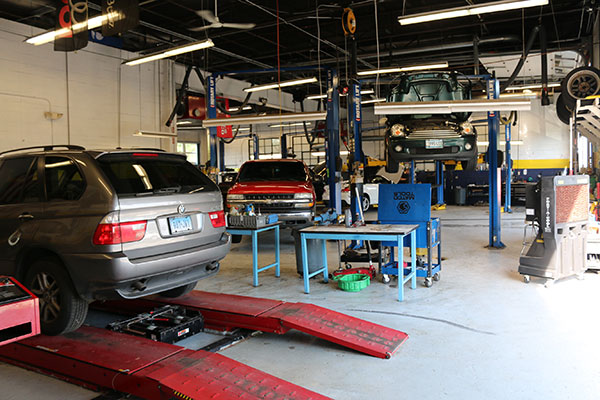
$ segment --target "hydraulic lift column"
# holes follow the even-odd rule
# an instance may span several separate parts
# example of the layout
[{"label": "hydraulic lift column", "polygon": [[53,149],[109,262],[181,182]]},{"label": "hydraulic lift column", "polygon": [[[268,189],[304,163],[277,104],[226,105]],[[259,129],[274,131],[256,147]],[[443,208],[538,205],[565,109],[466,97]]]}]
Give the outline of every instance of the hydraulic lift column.
[{"label": "hydraulic lift column", "polygon": [[511,146],[511,127],[512,121],[509,120],[509,123],[505,125],[505,139],[506,143],[505,148],[505,156],[507,168],[506,174],[505,195],[505,202],[504,211],[507,213],[512,213],[511,202],[511,191],[512,169]]},{"label": "hydraulic lift column", "polygon": [[328,183],[330,191],[330,206],[337,214],[341,214],[341,173],[337,167],[340,150],[339,149],[339,94],[338,89],[339,79],[336,71],[332,69],[327,69],[327,104],[326,108],[327,112],[326,123],[327,132],[326,149],[326,156],[328,175]]},{"label": "hydraulic lift column", "polygon": [[[504,248],[505,246],[501,240],[501,215],[500,211],[501,199],[501,172],[498,166],[498,151],[497,144],[499,129],[499,111],[488,112],[488,135],[489,145],[488,150],[489,180],[489,248]],[[487,79],[487,99],[498,99],[500,90],[499,86],[499,82],[496,78]]]},{"label": "hydraulic lift column", "polygon": [[[217,117],[216,96],[216,87],[215,78],[212,74],[207,77],[208,92],[209,100],[208,98],[207,117],[210,119],[214,119]],[[210,168],[216,169],[218,165],[217,127],[210,127],[209,130],[210,163]]]}]

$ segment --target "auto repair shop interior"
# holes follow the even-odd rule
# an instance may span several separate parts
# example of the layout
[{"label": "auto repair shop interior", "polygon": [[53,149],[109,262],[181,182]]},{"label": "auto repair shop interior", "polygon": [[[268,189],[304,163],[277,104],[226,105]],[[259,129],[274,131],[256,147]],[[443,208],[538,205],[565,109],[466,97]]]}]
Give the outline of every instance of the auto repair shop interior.
[{"label": "auto repair shop interior", "polygon": [[349,1],[207,0],[0,0],[0,399],[373,399],[597,399],[600,392],[600,346],[593,336],[600,328],[596,307],[600,278],[600,7],[598,0],[353,0]]}]

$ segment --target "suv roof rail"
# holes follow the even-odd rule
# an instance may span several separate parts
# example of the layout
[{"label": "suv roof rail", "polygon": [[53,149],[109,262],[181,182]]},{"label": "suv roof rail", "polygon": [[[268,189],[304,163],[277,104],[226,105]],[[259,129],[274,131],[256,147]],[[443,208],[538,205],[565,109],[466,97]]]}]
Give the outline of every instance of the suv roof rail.
[{"label": "suv roof rail", "polygon": [[39,149],[43,149],[44,151],[48,151],[53,150],[57,148],[65,148],[69,150],[85,150],[85,148],[81,146],[73,145],[43,145],[41,146],[34,146],[22,148],[15,149],[2,152],[0,152],[0,156],[10,153],[28,150]]}]

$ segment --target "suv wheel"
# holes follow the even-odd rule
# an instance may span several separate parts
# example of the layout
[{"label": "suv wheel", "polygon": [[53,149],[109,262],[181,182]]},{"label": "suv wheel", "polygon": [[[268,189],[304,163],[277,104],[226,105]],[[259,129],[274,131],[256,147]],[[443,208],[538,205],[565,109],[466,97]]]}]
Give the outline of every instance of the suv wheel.
[{"label": "suv wheel", "polygon": [[390,159],[391,157],[388,156],[388,159],[386,160],[385,171],[388,173],[392,173],[390,174],[397,173],[399,170],[399,163],[395,161]]},{"label": "suv wheel", "polygon": [[171,298],[176,298],[184,295],[187,294],[192,291],[195,287],[197,283],[198,282],[192,282],[192,283],[171,289],[160,293],[161,296]]},{"label": "suv wheel", "polygon": [[478,162],[478,158],[476,157],[473,158],[469,160],[461,160],[461,165],[464,171],[474,171],[476,168]]},{"label": "suv wheel", "polygon": [[366,212],[370,207],[370,199],[368,195],[364,194],[362,198],[362,206],[363,212]]},{"label": "suv wheel", "polygon": [[39,299],[40,318],[42,333],[49,335],[57,335],[73,331],[79,328],[85,320],[89,304],[77,294],[67,273],[59,263],[51,259],[43,259],[35,262],[28,270],[25,281],[26,285]]}]

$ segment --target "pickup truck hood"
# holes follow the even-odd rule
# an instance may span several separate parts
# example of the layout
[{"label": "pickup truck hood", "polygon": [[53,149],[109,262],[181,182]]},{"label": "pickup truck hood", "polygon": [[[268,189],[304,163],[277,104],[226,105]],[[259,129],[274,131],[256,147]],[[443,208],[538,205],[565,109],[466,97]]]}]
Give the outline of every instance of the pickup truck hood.
[{"label": "pickup truck hood", "polygon": [[309,182],[287,181],[257,181],[255,182],[243,182],[237,183],[229,190],[228,194],[271,194],[275,193],[280,194],[306,192],[314,192],[313,185]]}]

